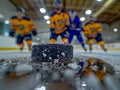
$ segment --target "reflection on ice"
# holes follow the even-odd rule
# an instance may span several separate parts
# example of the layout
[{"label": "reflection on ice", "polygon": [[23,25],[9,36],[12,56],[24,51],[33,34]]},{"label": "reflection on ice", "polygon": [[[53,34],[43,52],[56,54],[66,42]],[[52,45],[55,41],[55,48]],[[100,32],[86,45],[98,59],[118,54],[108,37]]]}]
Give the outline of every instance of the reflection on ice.
[{"label": "reflection on ice", "polygon": [[107,75],[104,80],[104,83],[107,89],[108,90],[120,90],[118,88],[118,84],[114,77],[110,75]]},{"label": "reflection on ice", "polygon": [[54,81],[59,82],[61,78],[60,73],[56,71],[57,72],[52,73],[51,79]]},{"label": "reflection on ice", "polygon": [[30,73],[33,69],[31,65],[23,64],[19,65],[18,64],[15,68],[16,75],[18,76],[22,75],[26,73]]},{"label": "reflection on ice", "polygon": [[82,83],[83,88],[84,87],[87,86],[86,83]]},{"label": "reflection on ice", "polygon": [[90,74],[89,76],[85,78],[85,80],[87,84],[88,88],[90,88],[94,90],[103,90],[100,80],[98,80],[98,79],[94,74]]},{"label": "reflection on ice", "polygon": [[34,89],[36,90],[46,90],[46,87],[44,86],[39,86]]}]

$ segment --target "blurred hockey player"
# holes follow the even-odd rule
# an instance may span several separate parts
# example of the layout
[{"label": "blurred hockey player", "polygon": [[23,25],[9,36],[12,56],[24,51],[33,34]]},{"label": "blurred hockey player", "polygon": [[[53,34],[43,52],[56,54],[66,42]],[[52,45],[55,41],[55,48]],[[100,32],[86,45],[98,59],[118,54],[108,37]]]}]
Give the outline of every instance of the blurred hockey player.
[{"label": "blurred hockey player", "polygon": [[91,15],[90,20],[87,24],[86,22],[84,29],[84,33],[88,40],[89,48],[90,51],[93,49],[92,46],[94,42],[95,39],[97,42],[104,51],[108,51],[107,50],[104,45],[104,41],[101,34],[102,31],[101,24],[100,22],[95,20],[93,16],[92,17]]},{"label": "blurred hockey player", "polygon": [[95,61],[93,58],[91,58],[87,60],[87,64],[85,70],[84,71],[84,75],[87,76],[88,76],[92,73],[95,73],[93,72],[97,70],[97,69]]},{"label": "blurred hockey player", "polygon": [[78,65],[79,69],[77,73],[76,74],[77,76],[78,74],[81,79],[84,75],[84,69],[83,71],[84,67],[84,63],[85,62],[82,61],[78,62]]},{"label": "blurred hockey player", "polygon": [[30,50],[31,50],[32,42],[32,35],[35,36],[37,35],[36,27],[31,19],[27,16],[25,16],[25,10],[22,8],[17,8],[16,15],[17,16],[13,16],[11,19],[11,25],[10,36],[14,37],[16,32],[17,35],[16,42],[20,49],[21,50],[25,49],[24,48],[24,42],[23,44],[24,40],[25,40],[29,49]]},{"label": "blurred hockey player", "polygon": [[104,63],[106,63],[102,60],[101,59],[97,60],[97,67],[98,67],[96,72],[95,73],[98,79],[102,81],[104,80],[106,73],[104,70]]},{"label": "blurred hockey player", "polygon": [[84,71],[84,75],[87,76],[88,76],[93,73],[95,74],[97,78],[101,81],[103,81],[106,74],[104,70],[104,61],[100,59],[98,60],[96,60],[92,58],[88,59],[87,62],[88,64]]},{"label": "blurred hockey player", "polygon": [[72,10],[69,12],[70,18],[69,17],[70,24],[70,28],[68,32],[69,32],[69,43],[71,43],[73,39],[74,36],[76,36],[78,40],[81,44],[82,47],[86,52],[87,50],[85,47],[81,33],[83,30],[82,25],[80,24],[82,24],[79,17],[76,15],[76,11]]},{"label": "blurred hockey player", "polygon": [[62,8],[62,4],[60,0],[55,0],[54,5],[55,10],[52,12],[50,16],[52,16],[50,18],[50,22],[49,26],[51,34],[50,37],[50,43],[55,43],[57,39],[58,36],[61,36],[63,42],[66,44],[68,43],[68,36],[66,32],[69,27],[69,18],[67,14],[66,14]]}]

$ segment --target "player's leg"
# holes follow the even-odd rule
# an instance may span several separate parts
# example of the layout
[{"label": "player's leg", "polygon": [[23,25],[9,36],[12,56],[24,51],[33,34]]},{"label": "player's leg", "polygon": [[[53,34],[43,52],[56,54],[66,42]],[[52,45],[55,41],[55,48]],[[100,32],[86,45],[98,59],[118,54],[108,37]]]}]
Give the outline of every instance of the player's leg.
[{"label": "player's leg", "polygon": [[24,45],[23,41],[24,37],[20,35],[18,35],[16,39],[16,42],[19,47],[20,50],[23,50],[24,46]]},{"label": "player's leg", "polygon": [[59,34],[53,33],[52,32],[49,40],[50,43],[56,43],[56,42],[58,35]]},{"label": "player's leg", "polygon": [[87,50],[84,43],[82,36],[79,31],[77,34],[76,32],[76,36],[78,40],[81,44],[82,47],[86,52]]},{"label": "player's leg", "polygon": [[102,35],[99,33],[98,32],[96,39],[96,40],[98,44],[99,45],[101,45],[99,46],[103,49],[101,50],[107,51],[107,48],[106,50],[104,43],[105,45],[103,38],[102,40]]},{"label": "player's leg", "polygon": [[70,45],[73,39],[74,35],[73,33],[69,33],[68,41]]},{"label": "player's leg", "polygon": [[90,51],[92,51],[93,47],[92,46],[94,42],[94,39],[90,38],[88,38],[89,50]]},{"label": "player's leg", "polygon": [[68,44],[68,34],[66,32],[66,31],[60,34],[60,35],[62,39],[62,41],[66,44]]},{"label": "player's leg", "polygon": [[30,34],[26,34],[24,37],[24,38],[26,41],[29,51],[31,51],[32,45],[32,35]]}]

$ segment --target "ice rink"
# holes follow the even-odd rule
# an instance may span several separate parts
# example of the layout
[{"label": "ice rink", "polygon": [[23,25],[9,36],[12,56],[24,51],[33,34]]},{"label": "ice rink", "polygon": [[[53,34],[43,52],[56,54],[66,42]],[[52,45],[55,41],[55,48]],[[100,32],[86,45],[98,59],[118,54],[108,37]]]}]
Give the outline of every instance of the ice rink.
[{"label": "ice rink", "polygon": [[[117,67],[115,66],[120,66],[120,51],[118,50],[109,50],[106,52],[101,51],[103,50],[94,50],[91,52],[85,52],[82,50],[74,50],[74,58],[89,57],[99,58],[104,60],[106,62],[110,64],[112,64],[110,65]],[[14,51],[0,51],[0,59],[6,59],[6,60],[18,58],[30,58],[31,56],[31,52],[30,52],[26,50],[22,51],[16,51],[18,50]]]},{"label": "ice rink", "polygon": [[[22,77],[16,78],[13,80],[11,80],[6,77],[3,78],[2,75],[4,73],[0,73],[0,90],[52,90],[56,90],[57,86],[58,87],[62,87],[58,89],[57,90],[119,90],[120,76],[120,51],[111,51],[105,52],[98,50],[94,50],[94,51],[90,53],[91,52],[85,52],[81,50],[74,50],[74,58],[76,58],[83,61],[90,57],[95,58],[103,59],[105,62],[113,66],[115,71],[115,73],[112,77],[108,75],[108,77],[109,79],[106,78],[107,85],[106,88],[103,89],[99,84],[97,80],[92,76],[88,77],[92,79],[83,79],[79,80],[76,76],[76,82],[75,87],[72,86],[67,83],[65,82],[67,81],[60,82],[56,84],[56,82],[54,83],[49,83],[46,88],[43,83],[41,85],[41,81],[40,78],[41,74],[36,72],[36,73],[33,72]],[[6,60],[6,63],[11,63],[10,60],[23,60],[24,63],[29,63],[27,62],[31,61],[31,52],[27,51],[0,51],[0,60]],[[1,66],[0,68],[1,72],[4,72],[5,70],[6,64],[5,66],[5,62],[3,66],[0,62]],[[91,86],[88,85],[87,87],[86,82],[85,80],[89,81],[88,82]],[[90,84],[91,81],[94,84]],[[97,85],[97,89],[96,89],[96,85]],[[53,73],[55,72],[53,71],[52,71]],[[6,86],[7,84],[7,88]],[[54,89],[53,87],[54,85]],[[49,86],[49,89],[48,88]]]},{"label": "ice rink", "polygon": [[[106,52],[105,52],[101,50],[94,50],[91,52],[85,52],[82,50],[74,50],[74,58],[87,58],[91,57],[103,59],[104,61],[110,64],[115,67],[119,67],[120,65],[120,51],[118,50],[109,50]],[[12,59],[16,59],[17,61],[18,57],[20,59],[21,58],[25,59],[23,58],[30,58],[31,56],[31,52],[27,50],[22,51],[16,50],[14,51],[0,51],[0,59],[6,59],[7,60]]]},{"label": "ice rink", "polygon": [[1,0],[0,7],[0,90],[120,90],[120,0]]}]

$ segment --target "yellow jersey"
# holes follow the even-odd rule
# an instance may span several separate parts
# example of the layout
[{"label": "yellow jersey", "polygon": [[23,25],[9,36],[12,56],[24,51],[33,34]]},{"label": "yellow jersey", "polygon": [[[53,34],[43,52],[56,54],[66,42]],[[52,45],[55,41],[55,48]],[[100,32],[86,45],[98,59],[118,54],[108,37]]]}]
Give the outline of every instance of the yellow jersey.
[{"label": "yellow jersey", "polygon": [[31,34],[32,32],[32,30],[36,29],[36,27],[33,22],[29,17],[26,17],[26,16],[21,19],[18,19],[17,16],[15,16],[11,18],[11,29],[21,35],[27,34]]},{"label": "yellow jersey", "polygon": [[69,25],[69,19],[68,15],[64,12],[59,13],[61,14],[54,13],[54,15],[50,17],[50,21],[49,28],[54,28],[55,29],[55,33],[58,34],[59,34],[65,31],[66,24],[67,25]]},{"label": "yellow jersey", "polygon": [[102,31],[101,24],[97,21],[93,22],[95,23],[90,23],[88,22],[84,27],[84,34],[87,35],[96,34]]}]

